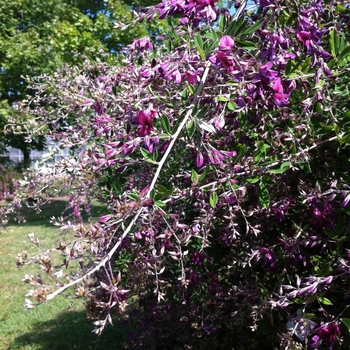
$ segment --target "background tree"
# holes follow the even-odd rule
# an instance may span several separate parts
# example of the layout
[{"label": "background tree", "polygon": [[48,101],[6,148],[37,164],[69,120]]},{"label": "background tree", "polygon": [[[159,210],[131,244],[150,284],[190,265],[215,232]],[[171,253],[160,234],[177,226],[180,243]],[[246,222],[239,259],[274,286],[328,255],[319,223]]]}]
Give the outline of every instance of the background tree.
[{"label": "background tree", "polygon": [[[36,0],[16,0],[12,1],[0,1],[0,98],[1,102],[0,139],[2,151],[8,146],[19,148],[23,153],[25,162],[29,162],[30,149],[41,149],[44,144],[44,138],[31,139],[31,143],[26,142],[24,135],[16,135],[12,132],[4,135],[3,130],[9,115],[16,119],[22,120],[29,116],[22,116],[16,109],[16,102],[24,98],[27,92],[27,84],[23,76],[34,76],[46,73],[53,73],[57,68],[65,63],[74,64],[81,62],[80,54],[89,54],[92,49],[98,49],[102,48],[110,52],[117,52],[122,46],[131,42],[134,38],[151,34],[156,35],[164,24],[157,22],[145,22],[141,24],[136,24],[125,31],[114,29],[114,21],[128,23],[131,19],[133,10],[139,10],[134,4],[113,0],[109,1],[97,0],[84,1],[80,0],[69,1],[65,0],[49,0],[44,2]],[[137,6],[147,5],[147,1],[142,1]]]}]

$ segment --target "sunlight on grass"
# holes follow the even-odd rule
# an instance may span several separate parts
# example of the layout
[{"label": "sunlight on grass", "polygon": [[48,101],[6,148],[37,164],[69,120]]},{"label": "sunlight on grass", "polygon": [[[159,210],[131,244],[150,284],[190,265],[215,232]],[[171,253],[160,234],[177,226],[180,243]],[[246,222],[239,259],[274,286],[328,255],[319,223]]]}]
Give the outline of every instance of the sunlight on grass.
[{"label": "sunlight on grass", "polygon": [[[25,273],[32,274],[37,272],[35,264],[21,268],[16,268],[16,257],[19,252],[27,250],[29,254],[37,252],[36,248],[28,241],[27,234],[33,231],[44,247],[53,247],[60,239],[59,232],[55,227],[49,224],[49,218],[54,215],[59,216],[64,209],[66,203],[62,201],[55,201],[45,207],[41,215],[36,215],[28,210],[27,223],[18,225],[12,222],[4,232],[0,232],[0,350],[6,350],[18,349],[22,350],[57,349],[104,349],[108,346],[113,346],[113,349],[122,349],[123,330],[117,325],[110,327],[99,337],[91,333],[93,328],[90,320],[87,320],[85,309],[80,300],[76,300],[70,295],[63,295],[32,310],[24,310],[24,296],[31,287],[21,281]],[[99,212],[103,211],[102,207],[94,206],[94,216],[98,218]]]}]

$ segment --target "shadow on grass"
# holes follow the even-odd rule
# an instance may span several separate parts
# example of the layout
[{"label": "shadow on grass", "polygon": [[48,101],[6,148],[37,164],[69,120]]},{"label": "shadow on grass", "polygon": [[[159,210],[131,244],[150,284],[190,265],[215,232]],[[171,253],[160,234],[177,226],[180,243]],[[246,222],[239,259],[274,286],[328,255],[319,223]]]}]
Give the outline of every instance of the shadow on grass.
[{"label": "shadow on grass", "polygon": [[124,337],[128,329],[122,322],[118,323],[116,319],[113,326],[107,326],[100,337],[90,331],[94,328],[91,321],[87,320],[85,311],[69,311],[59,314],[54,320],[42,322],[39,321],[33,324],[33,331],[24,334],[16,338],[13,344],[5,350],[33,349],[38,350],[40,349],[44,350],[48,349],[53,350],[68,350],[72,349],[81,350],[98,350],[115,349],[113,350],[125,349],[124,344]]},{"label": "shadow on grass", "polygon": [[[37,225],[49,227],[54,227],[50,222],[50,218],[54,216],[56,218],[61,216],[66,217],[70,215],[72,211],[71,208],[67,210],[68,200],[53,200],[49,203],[48,203],[41,207],[41,213],[36,213],[34,209],[30,208],[23,207],[22,214],[26,221],[25,223],[19,223],[24,226],[30,225]],[[97,204],[92,205],[90,217],[96,219],[106,213],[107,211],[105,206]],[[84,222],[89,217],[83,209],[81,211]],[[9,221],[9,225],[15,225],[18,223],[11,217]]]}]

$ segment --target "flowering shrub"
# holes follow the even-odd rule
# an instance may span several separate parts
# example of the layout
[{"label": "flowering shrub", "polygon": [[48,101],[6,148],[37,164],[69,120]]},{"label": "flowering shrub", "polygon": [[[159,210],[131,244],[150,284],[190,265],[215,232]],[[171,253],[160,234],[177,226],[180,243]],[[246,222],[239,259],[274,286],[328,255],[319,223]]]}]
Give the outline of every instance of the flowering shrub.
[{"label": "flowering shrub", "polygon": [[[115,316],[135,323],[135,330],[128,338],[129,348],[162,349],[170,348],[219,349],[293,348],[295,341],[314,348],[337,348],[342,340],[348,346],[350,268],[349,221],[350,180],[348,170],[350,132],[347,72],[349,68],[349,7],[337,1],[261,1],[249,9],[246,2],[230,3],[228,8],[216,1],[164,1],[139,15],[135,20],[170,17],[171,29],[167,35],[151,42],[149,38],[138,40],[124,49],[118,66],[107,65],[102,57],[95,62],[85,59],[82,67],[64,67],[53,76],[43,76],[30,81],[36,97],[22,103],[21,110],[34,115],[36,125],[23,126],[23,130],[48,133],[65,147],[70,147],[76,165],[73,172],[64,159],[56,164],[59,173],[69,173],[71,219],[53,218],[51,223],[72,234],[56,248],[64,259],[60,263],[50,256],[52,250],[41,249],[35,260],[48,278],[28,274],[24,280],[35,288],[28,292],[27,307],[31,308],[73,287],[77,296],[86,299],[89,315],[94,318],[95,331],[98,335]],[[49,186],[44,173],[32,173],[28,185],[21,188],[21,201],[27,193],[40,193],[37,206],[44,194],[57,193],[62,189],[51,176]],[[93,198],[108,204],[109,212],[95,223],[85,224],[79,214],[82,204],[88,211]],[[77,270],[70,274],[66,268],[76,263]],[[26,258],[20,255],[18,265],[26,264]],[[31,234],[30,240],[40,247],[39,241]]]},{"label": "flowering shrub", "polygon": [[14,195],[16,184],[15,185],[15,180],[20,178],[21,176],[20,172],[13,166],[6,166],[2,164],[0,164],[0,200],[11,200],[13,195]]}]

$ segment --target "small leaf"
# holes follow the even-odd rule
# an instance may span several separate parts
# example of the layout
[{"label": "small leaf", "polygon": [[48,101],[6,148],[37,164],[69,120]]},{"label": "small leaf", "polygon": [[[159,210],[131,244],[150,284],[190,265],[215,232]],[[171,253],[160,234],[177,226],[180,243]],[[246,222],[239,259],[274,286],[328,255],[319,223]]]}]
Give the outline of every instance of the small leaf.
[{"label": "small leaf", "polygon": [[247,183],[251,183],[251,184],[255,183],[259,181],[259,178],[256,176],[250,176],[245,179]]},{"label": "small leaf", "polygon": [[270,202],[270,196],[268,191],[264,183],[260,182],[259,184],[258,191],[258,195],[259,203],[265,208],[267,208],[269,206]]},{"label": "small leaf", "polygon": [[333,305],[331,301],[327,298],[323,297],[319,296],[321,297],[318,297],[318,301],[324,305]]},{"label": "small leaf", "polygon": [[235,39],[237,40],[235,42],[238,47],[246,48],[244,49],[248,50],[252,50],[256,49],[256,47],[254,43],[250,41],[241,40]]},{"label": "small leaf", "polygon": [[216,205],[218,201],[218,196],[216,192],[212,192],[214,193],[211,193],[209,202],[210,202],[211,207],[214,208]]},{"label": "small leaf", "polygon": [[209,132],[210,133],[215,133],[216,130],[215,129],[213,125],[209,123],[199,119],[195,119],[195,123],[202,129],[205,131]]},{"label": "small leaf", "polygon": [[188,101],[188,90],[186,89],[184,89],[181,96],[181,100],[183,105],[186,105]]},{"label": "small leaf", "polygon": [[168,117],[164,114],[162,114],[161,121],[162,126],[165,132],[169,134],[171,133],[171,128],[170,123]]},{"label": "small leaf", "polygon": [[157,184],[155,187],[159,193],[166,195],[169,195],[170,193],[166,187],[160,184]]},{"label": "small leaf", "polygon": [[201,175],[199,179],[199,182],[202,183],[205,181],[208,171],[209,173],[209,168],[207,167]]},{"label": "small leaf", "polygon": [[199,35],[197,35],[194,39],[196,45],[199,53],[202,59],[203,59],[204,61],[205,57],[203,49],[203,42],[202,37],[199,33]]},{"label": "small leaf", "polygon": [[333,28],[330,32],[330,43],[331,51],[334,58],[338,53],[339,47],[339,36],[336,30],[334,29]]},{"label": "small leaf", "polygon": [[258,29],[264,24],[265,19],[262,19],[258,21],[251,26],[242,33],[242,35],[248,35],[253,33]]},{"label": "small leaf", "polygon": [[195,170],[192,169],[191,174],[191,181],[194,182],[198,182],[198,175]]},{"label": "small leaf", "polygon": [[223,32],[226,26],[226,16],[222,15],[224,16],[220,16],[219,23],[219,28],[221,32]]},{"label": "small leaf", "polygon": [[195,130],[195,124],[193,120],[192,120],[188,123],[187,128],[188,135],[191,139],[193,137]]},{"label": "small leaf", "polygon": [[195,94],[195,87],[194,89],[193,85],[189,84],[188,87],[189,92],[193,95]]},{"label": "small leaf", "polygon": [[159,207],[164,207],[165,205],[166,204],[162,201],[158,200],[154,202],[155,205]]},{"label": "small leaf", "polygon": [[336,238],[336,233],[325,227],[324,226],[323,231],[324,233],[331,238],[334,239]]},{"label": "small leaf", "polygon": [[288,170],[290,166],[290,162],[285,162],[283,163],[282,163],[280,167],[276,169],[272,169],[268,170],[269,173],[276,174],[281,174],[287,171]]},{"label": "small leaf", "polygon": [[234,111],[236,108],[236,103],[232,102],[229,102],[227,106],[229,110]]},{"label": "small leaf", "polygon": [[292,60],[288,60],[287,65],[286,63],[285,73],[287,76],[291,73],[292,67]]},{"label": "small leaf", "polygon": [[350,332],[350,319],[348,318],[342,318],[340,319],[343,324],[348,328],[349,332]]},{"label": "small leaf", "polygon": [[340,53],[338,57],[338,61],[340,61],[345,58],[347,58],[350,54],[350,46],[347,47]]}]

